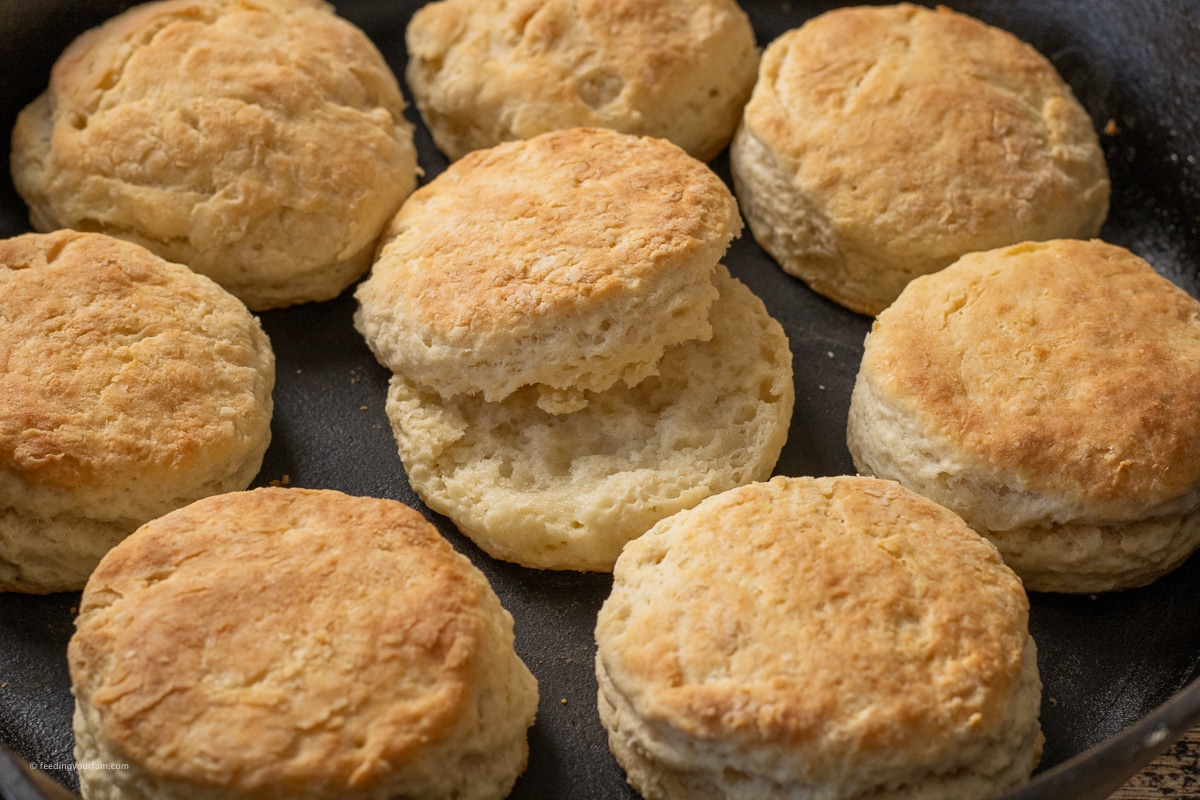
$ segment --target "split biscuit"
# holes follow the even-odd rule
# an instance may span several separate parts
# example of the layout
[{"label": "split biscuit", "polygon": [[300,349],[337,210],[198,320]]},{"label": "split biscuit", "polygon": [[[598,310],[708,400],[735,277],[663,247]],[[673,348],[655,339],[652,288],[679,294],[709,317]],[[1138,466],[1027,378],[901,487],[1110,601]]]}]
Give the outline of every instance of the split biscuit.
[{"label": "split biscuit", "polygon": [[332,298],[368,270],[380,230],[416,185],[416,151],[397,80],[369,38],[318,0],[169,0],[138,5],[76,39],[55,63],[47,90],[18,116],[10,155],[14,184],[29,205],[32,227],[40,231],[68,228],[101,232],[139,243],[159,255],[208,275],[255,310]]},{"label": "split biscuit", "polygon": [[874,315],[889,305],[912,278],[945,267],[964,254],[1023,242],[1097,236],[1107,214],[1110,188],[1106,163],[1092,121],[1049,61],[1013,35],[944,8],[932,10],[904,4],[834,10],[782,35],[765,48],[755,89],[730,152],[735,191],[754,237],[785,271],[805,281],[813,290],[857,312]]},{"label": "split biscuit", "polygon": [[446,398],[478,394],[488,401],[501,401],[523,386],[536,385],[541,407],[562,413],[582,408],[584,392],[604,391],[619,381],[631,386],[655,372],[665,350],[682,342],[711,336],[707,312],[717,293],[712,281],[718,262],[742,226],[734,197],[712,170],[666,141],[598,129],[570,129],[472,152],[413,194],[387,228],[369,278],[358,287],[355,324],[383,366]]},{"label": "split biscuit", "polygon": [[79,590],[104,553],[144,522],[206,495],[246,488],[257,474],[270,439],[275,361],[269,340],[244,305],[209,279],[161,259],[137,245],[98,234],[62,231],[51,234],[28,234],[0,241],[0,315],[5,331],[0,340],[0,591],[49,592]]},{"label": "split biscuit", "polygon": [[893,479],[957,512],[976,530],[993,540],[1030,590],[1088,593],[1139,586],[1171,570],[1200,545],[1200,303],[1156,273],[1145,261],[1124,249],[1098,241],[1065,240],[1026,244],[969,255],[942,271],[913,281],[870,331],[852,397],[846,437],[858,471]]},{"label": "split biscuit", "polygon": [[87,584],[68,652],[74,699],[77,762],[121,767],[79,771],[84,798],[95,800],[248,800],[262,798],[365,800],[406,797],[440,800],[497,800],[506,796],[527,762],[527,733],[537,707],[537,682],[514,651],[513,621],[482,574],[452,548],[418,512],[396,501],[353,497],[332,491],[269,488],[208,498],[152,521],[108,553]]},{"label": "split biscuit", "polygon": [[537,392],[528,387],[497,403],[464,394],[447,400],[399,375],[393,377],[386,406],[411,486],[430,508],[451,518],[461,530],[492,556],[536,568],[610,571],[623,546],[659,520],[712,494],[770,476],[786,439],[794,401],[791,352],[783,329],[768,313],[760,300],[721,266],[716,284],[721,293],[711,310],[713,337],[705,342],[691,340],[666,351],[657,374],[631,388],[620,385],[589,395],[587,407],[569,414],[550,414],[537,407]]},{"label": "split biscuit", "polygon": [[600,127],[669,139],[700,160],[711,160],[728,144],[755,81],[759,55],[749,18],[734,0],[443,0],[425,5],[413,17],[406,30],[408,59],[406,77],[414,102],[440,150],[453,160],[475,150],[561,128]]},{"label": "split biscuit", "polygon": [[1041,755],[1040,686],[1034,642],[1028,632],[1028,601],[1019,580],[991,545],[947,510],[892,482],[866,478],[779,478],[722,493],[662,521],[625,549],[616,564],[612,592],[600,611],[596,628],[599,713],[612,751],[634,788],[649,800],[739,797],[818,797],[832,800],[907,798],[962,800],[993,798],[1027,781]]}]

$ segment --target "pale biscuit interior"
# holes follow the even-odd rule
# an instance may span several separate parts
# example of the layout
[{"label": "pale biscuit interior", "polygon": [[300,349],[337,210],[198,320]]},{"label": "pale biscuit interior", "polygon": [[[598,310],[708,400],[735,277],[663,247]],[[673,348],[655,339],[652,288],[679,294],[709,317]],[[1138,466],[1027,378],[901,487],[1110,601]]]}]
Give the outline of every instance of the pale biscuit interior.
[{"label": "pale biscuit interior", "polygon": [[712,339],[688,342],[668,350],[654,375],[632,388],[621,385],[589,396],[586,408],[563,415],[540,410],[536,391],[528,387],[497,403],[465,395],[446,400],[397,374],[392,380],[386,407],[411,486],[429,507],[450,517],[460,529],[493,556],[538,568],[610,571],[623,546],[660,519],[720,491],[770,476],[786,438],[794,400],[791,354],[784,331],[754,294],[721,266],[716,283],[721,295],[711,308]]}]

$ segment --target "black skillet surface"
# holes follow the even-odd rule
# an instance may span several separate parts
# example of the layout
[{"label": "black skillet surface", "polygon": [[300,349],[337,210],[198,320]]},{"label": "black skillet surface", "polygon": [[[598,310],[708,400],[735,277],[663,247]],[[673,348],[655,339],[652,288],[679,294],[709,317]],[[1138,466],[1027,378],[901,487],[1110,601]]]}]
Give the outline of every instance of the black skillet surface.
[{"label": "black skillet surface", "polygon": [[[611,584],[607,575],[537,572],[489,559],[445,520],[425,510],[408,486],[382,409],[387,378],[352,327],[353,300],[349,292],[333,301],[262,314],[279,361],[273,441],[255,485],[286,479],[293,485],[398,499],[421,508],[486,574],[516,621],[517,650],[539,679],[542,701],[530,738],[529,768],[513,790],[512,798],[634,798],[608,751],[595,709],[592,627]],[[1200,290],[1200,1],[1184,0],[958,0],[953,7],[1016,33],[1053,60],[1089,111],[1102,136],[1113,180],[1112,209],[1102,237],[1134,250],[1195,296]],[[1045,686],[1042,719],[1047,742],[1041,767],[1028,787],[1010,796],[1024,800],[1103,798],[1200,719],[1200,617],[1200,560],[1199,556],[1148,588],[1094,597],[1032,596],[1032,627]],[[868,320],[826,301],[783,273],[747,236],[734,243],[725,263],[760,296],[785,327],[795,356],[796,408],[789,440],[776,469],[780,475],[836,475],[854,471],[844,443],[844,420]],[[31,597],[0,593],[0,742],[13,755],[0,758],[0,792],[6,800],[50,798],[25,775],[23,764],[38,766],[61,784],[73,789],[71,709],[65,654],[78,594]],[[51,62],[74,36],[130,5],[116,0],[0,0],[0,129],[6,139],[16,112],[45,87]],[[368,32],[401,77],[405,60],[403,30],[416,1],[342,0],[337,9]],[[761,45],[839,3],[796,0],[743,0]],[[0,185],[0,237],[28,231],[26,210],[4,175]],[[426,181],[445,167],[412,109]],[[728,179],[724,154],[712,166]]]}]

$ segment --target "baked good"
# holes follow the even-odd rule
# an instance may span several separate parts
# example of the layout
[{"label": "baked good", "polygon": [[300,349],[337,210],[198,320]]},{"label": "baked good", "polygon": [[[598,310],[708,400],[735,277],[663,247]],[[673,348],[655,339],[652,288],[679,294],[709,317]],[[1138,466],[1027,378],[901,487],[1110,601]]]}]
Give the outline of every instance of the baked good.
[{"label": "baked good", "polygon": [[539,408],[536,389],[527,387],[498,402],[463,394],[447,400],[399,375],[393,376],[386,406],[411,486],[430,508],[445,515],[491,556],[538,568],[610,571],[623,546],[660,519],[725,489],[770,476],[786,439],[794,401],[791,351],[783,329],[767,312],[762,302],[721,266],[715,283],[721,294],[711,309],[712,339],[686,342],[669,349],[658,364],[658,373],[631,388],[620,384],[588,396],[587,407],[569,414],[551,414]]},{"label": "baked good", "polygon": [[853,7],[830,11],[775,39],[764,51],[757,82],[730,152],[736,194],[754,237],[783,267],[817,292],[857,312],[874,315],[891,303],[911,278],[943,268],[963,254],[1022,242],[1097,236],[1107,213],[1110,188],[1105,160],[1092,121],[1048,60],[1012,35],[945,8],[933,10],[904,4],[880,7]]},{"label": "baked good", "polygon": [[697,158],[708,161],[728,144],[756,78],[758,53],[749,19],[734,0],[439,0],[419,9],[408,25],[406,79],[416,105],[439,149],[451,159],[510,140],[527,138],[551,130],[589,126],[669,139]]},{"label": "baked good", "polygon": [[107,555],[87,584],[68,652],[75,701],[76,761],[123,767],[79,771],[83,795],[90,800],[229,800],[270,797],[380,800],[395,797],[471,800],[505,797],[526,763],[527,733],[537,706],[537,683],[513,650],[512,621],[482,574],[452,548],[420,514],[399,502],[300,489],[266,488],[205,499],[146,524]]},{"label": "baked good", "polygon": [[358,287],[355,324],[383,365],[445,398],[478,393],[487,401],[501,401],[522,386],[537,385],[542,408],[563,413],[583,407],[585,391],[604,391],[619,381],[632,386],[652,373],[666,349],[681,342],[711,336],[707,310],[718,293],[712,282],[718,262],[742,225],[732,193],[710,169],[667,141],[597,129],[569,129],[470,153],[413,194],[386,229],[370,277]]},{"label": "baked good", "polygon": [[269,340],[242,303],[205,277],[161,259],[137,245],[96,234],[62,231],[0,240],[0,315],[5,333],[0,339],[0,591],[51,592],[80,589],[103,554],[144,522],[206,495],[246,488],[256,475],[270,439],[274,358]]},{"label": "baked good", "polygon": [[1063,240],[1026,244],[968,255],[944,271],[915,280],[878,319],[867,340],[849,411],[847,441],[859,472],[897,480],[960,514],[975,529],[993,540],[1030,591],[1097,592],[1145,584],[1179,564],[1200,542],[1200,304],[1125,249],[1098,241]]},{"label": "baked good", "polygon": [[595,128],[572,128],[472,152],[413,194],[387,229],[369,278],[358,287],[355,324],[381,363],[392,371],[387,410],[411,486],[430,508],[444,514],[489,554],[527,566],[550,569],[610,570],[623,545],[663,517],[724,489],[770,476],[786,437],[794,400],[790,347],[785,333],[759,300],[718,262],[742,224],[731,192],[710,169],[668,141]]},{"label": "baked good", "polygon": [[32,227],[42,232],[63,228],[102,232],[137,242],[163,257],[208,275],[255,310],[334,297],[368,269],[380,230],[415,186],[417,165],[411,125],[403,118],[404,103],[394,74],[366,36],[318,0],[165,0],[136,6],[76,39],[54,64],[48,89],[19,115],[13,134],[11,161],[14,184],[29,205]]},{"label": "baked good", "polygon": [[816,797],[840,800],[907,798],[958,800],[996,797],[1027,780],[1040,756],[1040,686],[1034,643],[1028,632],[1028,602],[1020,582],[991,545],[950,512],[892,482],[857,477],[777,478],[720,494],[664,520],[626,548],[615,566],[613,590],[599,614],[596,630],[599,711],[614,755],[644,798]]}]

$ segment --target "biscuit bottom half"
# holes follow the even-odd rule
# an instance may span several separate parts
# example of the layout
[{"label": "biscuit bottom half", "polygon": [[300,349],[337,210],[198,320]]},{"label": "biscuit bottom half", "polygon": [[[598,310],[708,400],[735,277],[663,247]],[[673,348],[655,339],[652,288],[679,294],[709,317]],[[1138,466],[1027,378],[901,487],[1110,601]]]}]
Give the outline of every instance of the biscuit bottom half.
[{"label": "biscuit bottom half", "polygon": [[526,387],[498,403],[463,394],[446,400],[398,375],[391,380],[387,409],[411,486],[430,508],[447,516],[491,556],[536,568],[609,571],[624,545],[664,517],[694,505],[714,493],[770,476],[786,439],[794,401],[790,347],[782,327],[770,317],[760,300],[721,266],[715,280],[721,295],[710,312],[714,335],[709,341],[689,341],[666,352],[656,374],[631,387],[621,385],[590,395],[585,408],[568,414],[549,414],[538,407],[538,386]]}]

